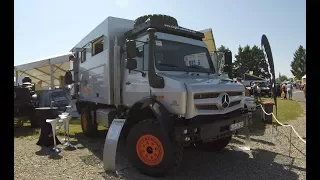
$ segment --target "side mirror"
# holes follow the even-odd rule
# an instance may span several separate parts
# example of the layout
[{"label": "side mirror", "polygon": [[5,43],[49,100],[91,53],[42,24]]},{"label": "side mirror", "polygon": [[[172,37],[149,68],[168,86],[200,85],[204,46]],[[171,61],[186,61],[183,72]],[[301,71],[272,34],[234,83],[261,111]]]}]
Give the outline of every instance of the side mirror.
[{"label": "side mirror", "polygon": [[225,63],[224,66],[223,72],[227,73],[229,77],[229,78],[233,78],[231,77],[232,75],[232,55],[231,51],[226,51],[224,54]]},{"label": "side mirror", "polygon": [[132,40],[127,40],[126,43],[126,47],[127,55],[128,59],[131,59],[136,57],[136,42]]},{"label": "side mirror", "polygon": [[137,68],[137,63],[136,59],[130,58],[128,58],[126,63],[126,67],[124,67],[130,71],[131,70],[133,70]]},{"label": "side mirror", "polygon": [[227,51],[224,53],[225,65],[231,66],[232,64],[232,52],[231,51]]}]

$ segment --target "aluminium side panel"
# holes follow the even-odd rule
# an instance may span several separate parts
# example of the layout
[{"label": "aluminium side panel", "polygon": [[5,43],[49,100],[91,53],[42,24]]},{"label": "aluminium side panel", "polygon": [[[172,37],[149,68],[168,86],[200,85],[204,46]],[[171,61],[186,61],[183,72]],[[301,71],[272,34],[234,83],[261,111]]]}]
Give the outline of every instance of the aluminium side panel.
[{"label": "aluminium side panel", "polygon": [[[79,94],[81,100],[105,104],[113,104],[114,96],[113,98],[114,86],[113,87],[114,80],[114,75],[113,68],[114,70],[113,55],[114,37],[117,36],[119,41],[123,45],[123,33],[129,30],[133,27],[133,21],[129,20],[111,17],[108,17],[77,44],[75,48],[86,48],[86,61],[80,63],[79,71],[79,75],[80,87],[79,86],[80,96]],[[95,55],[92,54],[93,46],[92,41],[100,38],[103,38],[103,51]]]},{"label": "aluminium side panel", "polygon": [[109,23],[108,30],[108,37],[110,37],[108,41],[109,43],[109,61],[110,67],[109,65],[110,71],[109,69],[110,85],[110,89],[112,89],[114,93],[113,94],[113,102],[115,103],[119,103],[120,99],[120,95],[121,83],[120,84],[121,78],[121,71],[120,66],[121,68],[120,59],[121,57],[115,60],[114,57],[114,51],[115,39],[117,39],[117,44],[122,48],[124,45],[125,41],[124,37],[124,33],[132,29],[135,21],[117,18],[110,18],[108,22]]}]

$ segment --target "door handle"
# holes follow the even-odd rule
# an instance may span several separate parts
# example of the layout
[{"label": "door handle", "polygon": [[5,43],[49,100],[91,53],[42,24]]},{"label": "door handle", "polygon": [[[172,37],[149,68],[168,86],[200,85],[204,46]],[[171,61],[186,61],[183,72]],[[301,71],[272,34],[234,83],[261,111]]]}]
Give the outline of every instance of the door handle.
[{"label": "door handle", "polygon": [[130,85],[132,83],[130,82],[126,82],[126,85]]}]

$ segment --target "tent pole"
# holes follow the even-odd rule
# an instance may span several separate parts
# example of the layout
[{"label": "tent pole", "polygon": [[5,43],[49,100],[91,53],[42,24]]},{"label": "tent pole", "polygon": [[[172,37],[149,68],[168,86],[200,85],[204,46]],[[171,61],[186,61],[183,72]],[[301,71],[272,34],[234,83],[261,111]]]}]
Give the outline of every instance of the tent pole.
[{"label": "tent pole", "polygon": [[15,70],[15,74],[16,80],[15,78],[16,81],[15,83],[17,87],[18,85],[18,72],[19,71]]},{"label": "tent pole", "polygon": [[50,63],[50,74],[51,86],[51,90],[55,89],[54,88],[54,65]]}]

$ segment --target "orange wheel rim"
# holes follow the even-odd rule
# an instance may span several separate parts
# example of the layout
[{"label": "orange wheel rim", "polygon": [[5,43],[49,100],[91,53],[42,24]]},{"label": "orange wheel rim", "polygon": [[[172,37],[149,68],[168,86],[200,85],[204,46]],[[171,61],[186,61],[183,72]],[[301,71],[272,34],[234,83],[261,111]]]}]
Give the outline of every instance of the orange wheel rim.
[{"label": "orange wheel rim", "polygon": [[87,122],[86,115],[84,114],[82,114],[81,119],[82,126],[85,131],[87,128]]},{"label": "orange wheel rim", "polygon": [[150,166],[154,166],[160,164],[163,159],[164,155],[164,149],[159,139],[154,136],[150,135],[142,135],[138,140],[136,145],[136,149],[139,159],[144,163]]}]

